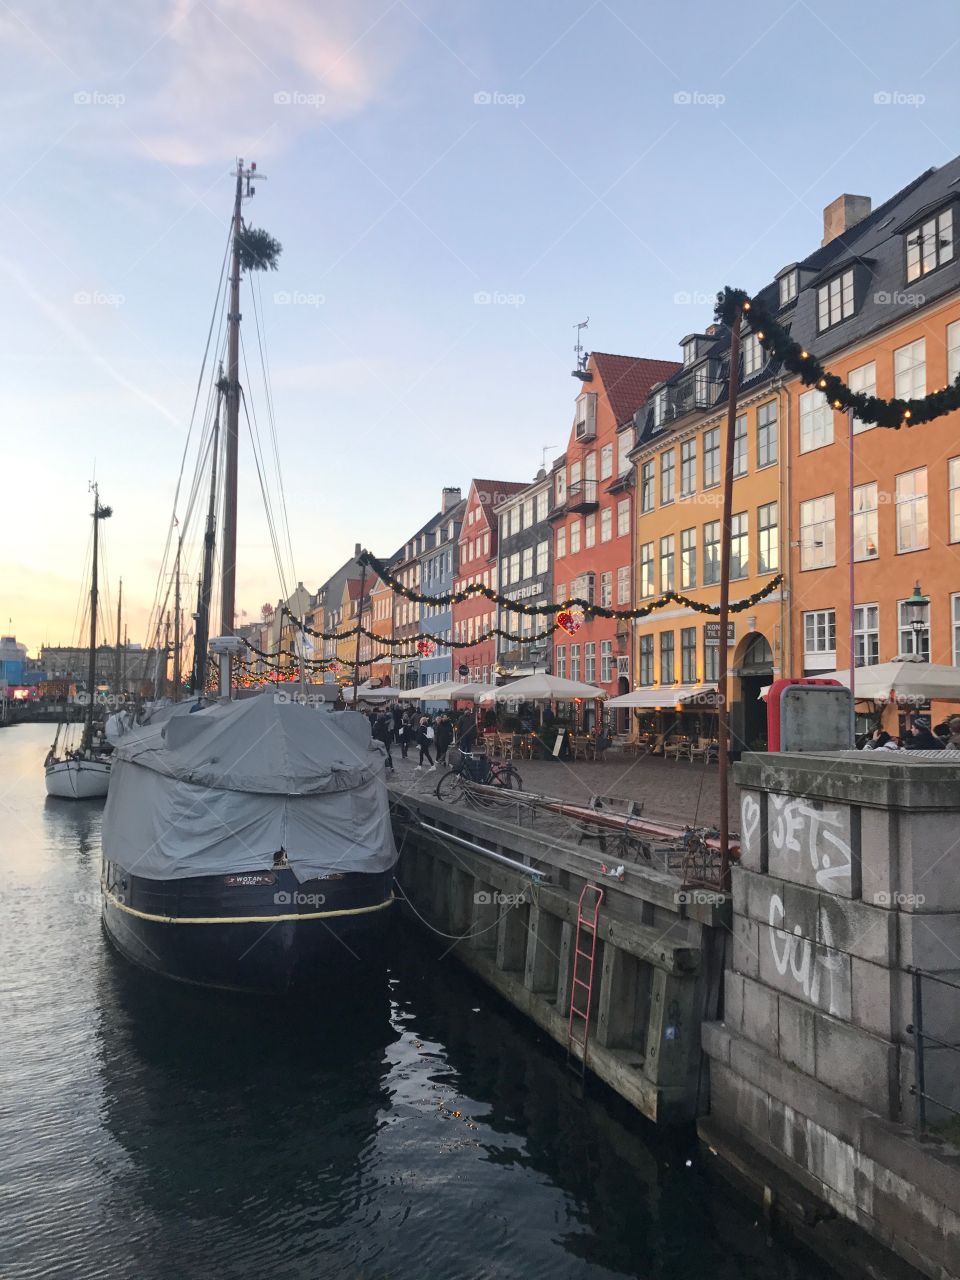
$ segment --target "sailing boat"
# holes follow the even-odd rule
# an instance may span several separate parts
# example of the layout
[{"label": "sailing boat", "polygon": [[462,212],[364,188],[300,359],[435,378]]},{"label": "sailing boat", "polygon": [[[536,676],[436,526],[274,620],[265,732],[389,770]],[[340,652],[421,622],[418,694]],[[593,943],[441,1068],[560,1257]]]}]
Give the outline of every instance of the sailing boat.
[{"label": "sailing boat", "polygon": [[70,799],[100,798],[108,794],[110,760],[97,746],[94,741],[96,677],[99,545],[99,524],[112,515],[112,508],[101,505],[96,482],[91,485],[94,494],[93,529],[93,548],[90,605],[90,648],[86,696],[87,702],[83,733],[79,748],[57,751],[64,722],[58,724],[54,742],[44,762],[47,796]]},{"label": "sailing boat", "polygon": [[[333,711],[269,691],[232,699],[232,664],[245,648],[234,632],[238,454],[240,273],[273,264],[280,247],[269,235],[243,227],[240,202],[251,194],[255,167],[237,166],[227,328],[227,376],[217,379],[209,498],[197,614],[192,699],[167,706],[149,725],[134,729],[118,741],[102,830],[103,923],[108,937],[125,957],[163,976],[202,986],[275,993],[324,979],[341,984],[345,967],[377,959],[390,908],[397,852],[391,828],[383,749],[371,737],[368,720],[357,712]],[[226,405],[220,593],[220,636],[209,637],[217,487],[217,449],[221,404]],[[220,699],[204,698],[208,650],[220,664]]]}]

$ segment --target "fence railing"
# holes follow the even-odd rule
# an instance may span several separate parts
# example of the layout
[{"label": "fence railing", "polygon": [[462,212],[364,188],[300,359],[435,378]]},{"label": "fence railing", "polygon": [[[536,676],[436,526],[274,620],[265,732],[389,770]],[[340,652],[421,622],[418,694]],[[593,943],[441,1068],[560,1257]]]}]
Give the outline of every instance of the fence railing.
[{"label": "fence railing", "polygon": [[928,1093],[926,1089],[926,1051],[928,1045],[960,1056],[960,1044],[951,1044],[925,1030],[923,1006],[923,982],[933,982],[949,988],[960,996],[960,981],[928,972],[912,966],[908,966],[912,981],[912,1021],[906,1028],[907,1033],[913,1037],[915,1052],[915,1081],[909,1092],[917,1099],[916,1114],[916,1128],[922,1133],[927,1127],[927,1102],[959,1116],[960,1109]]}]

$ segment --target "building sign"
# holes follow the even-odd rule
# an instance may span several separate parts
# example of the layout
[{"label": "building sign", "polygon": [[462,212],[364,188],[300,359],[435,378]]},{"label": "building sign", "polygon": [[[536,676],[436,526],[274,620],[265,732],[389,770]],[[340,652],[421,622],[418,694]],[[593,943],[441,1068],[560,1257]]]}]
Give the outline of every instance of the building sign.
[{"label": "building sign", "polygon": [[[719,621],[709,621],[704,624],[704,641],[706,646],[715,647],[719,647],[720,639],[720,625]],[[735,623],[728,621],[727,628],[727,640],[728,644],[734,642],[735,638]]]},{"label": "building sign", "polygon": [[543,582],[537,582],[530,585],[503,592],[505,597],[512,600],[520,600],[538,596],[544,593],[544,586]]}]

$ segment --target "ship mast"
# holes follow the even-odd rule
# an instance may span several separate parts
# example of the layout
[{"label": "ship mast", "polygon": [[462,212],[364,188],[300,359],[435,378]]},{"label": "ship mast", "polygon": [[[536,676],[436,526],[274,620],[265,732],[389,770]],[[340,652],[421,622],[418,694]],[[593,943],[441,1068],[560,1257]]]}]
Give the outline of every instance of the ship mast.
[{"label": "ship mast", "polygon": [[178,535],[178,546],[175,568],[174,644],[173,691],[173,701],[177,702],[180,698],[180,688],[182,633],[182,624],[180,568],[182,545],[182,535]]},{"label": "ship mast", "polygon": [[240,391],[239,374],[240,291],[242,221],[241,212],[242,199],[250,183],[250,170],[244,170],[243,159],[237,162],[233,224],[228,323],[228,369],[225,390],[227,411],[226,416],[225,470],[221,584],[221,617],[220,634],[233,635],[235,615],[238,457]]},{"label": "ship mast", "polygon": [[86,719],[82,741],[82,749],[87,752],[92,747],[95,705],[97,642],[98,574],[99,540],[99,522],[112,516],[112,508],[100,505],[98,486],[95,481],[91,485],[95,501],[93,516],[93,547],[90,608],[90,648],[88,672],[88,699]]},{"label": "ship mast", "polygon": [[115,658],[114,691],[118,696],[121,692],[121,621],[122,599],[122,576],[119,581],[117,612],[116,651]]},{"label": "ship mast", "polygon": [[211,456],[211,480],[204,543],[203,567],[199,590],[198,607],[195,617],[194,663],[191,690],[196,695],[202,695],[206,685],[206,667],[209,636],[215,537],[217,481],[219,449],[220,409],[225,383],[221,367],[217,391],[216,409],[212,435]]}]

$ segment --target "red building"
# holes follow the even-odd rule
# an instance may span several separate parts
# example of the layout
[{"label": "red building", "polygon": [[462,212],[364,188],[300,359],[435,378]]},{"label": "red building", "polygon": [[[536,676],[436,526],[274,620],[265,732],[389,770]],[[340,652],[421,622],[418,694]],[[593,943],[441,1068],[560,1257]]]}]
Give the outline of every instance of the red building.
[{"label": "red building", "polygon": [[[493,509],[511,495],[526,487],[527,482],[509,482],[473,479],[468,494],[458,544],[458,564],[453,590],[458,591],[476,581],[494,590],[498,590],[498,520]],[[456,643],[467,643],[496,626],[497,605],[479,594],[453,605],[453,632]],[[469,667],[469,680],[491,681],[496,658],[497,647],[495,637],[471,649],[453,651],[454,679],[460,664]]]},{"label": "red building", "polygon": [[[633,468],[628,456],[636,441],[634,415],[645,403],[652,387],[681,368],[677,362],[592,352],[576,375],[582,384],[576,400],[574,420],[566,452],[554,462],[551,519],[554,543],[553,578],[556,601],[575,597],[610,608],[632,608],[634,539]],[[554,637],[553,670],[557,676],[599,684],[612,695],[630,691],[631,625],[626,622],[596,618],[586,622],[573,636],[558,630]]]}]

